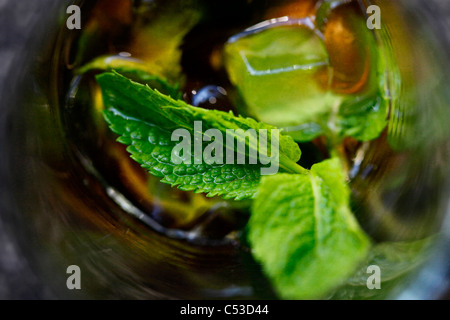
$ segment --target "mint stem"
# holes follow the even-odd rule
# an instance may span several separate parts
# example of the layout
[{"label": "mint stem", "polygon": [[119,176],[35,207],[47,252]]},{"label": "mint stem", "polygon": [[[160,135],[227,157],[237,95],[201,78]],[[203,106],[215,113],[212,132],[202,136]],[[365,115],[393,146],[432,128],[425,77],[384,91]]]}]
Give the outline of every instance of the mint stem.
[{"label": "mint stem", "polygon": [[280,156],[280,167],[286,171],[287,172],[297,174],[308,174],[310,171],[302,167],[292,160],[290,159],[286,156],[282,154]]}]

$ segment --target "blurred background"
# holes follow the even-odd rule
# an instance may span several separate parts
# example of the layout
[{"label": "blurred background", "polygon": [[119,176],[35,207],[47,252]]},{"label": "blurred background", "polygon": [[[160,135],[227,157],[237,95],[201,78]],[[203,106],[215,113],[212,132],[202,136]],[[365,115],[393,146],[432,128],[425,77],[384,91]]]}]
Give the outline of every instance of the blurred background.
[{"label": "blurred background", "polygon": [[[65,14],[61,9],[66,7],[71,1],[41,0],[37,1],[17,0],[0,0],[0,189],[0,299],[44,299],[79,298],[76,293],[55,289],[54,282],[65,282],[65,272],[53,275],[51,266],[46,267],[46,248],[39,245],[38,235],[32,231],[36,224],[27,224],[27,218],[23,218],[23,207],[16,204],[29,198],[29,210],[32,211],[36,199],[32,196],[23,195],[23,185],[31,185],[36,181],[29,181],[30,177],[39,177],[31,173],[36,167],[24,165],[19,168],[21,178],[15,175],[18,163],[24,163],[25,155],[20,153],[26,145],[39,143],[23,134],[26,130],[26,123],[20,123],[14,109],[22,94],[19,90],[27,83],[26,94],[39,89],[31,87],[33,82],[26,80],[34,75],[35,50],[40,50],[49,39],[55,36],[57,26],[64,22]],[[432,51],[435,61],[441,68],[437,77],[439,84],[435,89],[436,100],[430,102],[430,108],[427,112],[437,112],[450,105],[446,91],[450,92],[450,77],[448,73],[450,61],[450,3],[446,0],[411,0],[401,1],[391,0],[401,4],[411,21],[409,40],[417,42],[416,53]],[[450,142],[440,137],[440,153],[435,155],[438,168],[429,175],[442,174],[441,188],[438,193],[433,189],[427,191],[439,196],[439,211],[438,218],[441,219],[442,238],[434,249],[428,262],[415,276],[415,280],[396,294],[395,298],[404,299],[450,299],[450,222],[448,190],[450,180],[447,175],[449,163],[448,153]],[[447,111],[442,112],[440,123],[421,123],[417,129],[450,124]],[[434,119],[433,115],[427,115],[422,119]],[[406,204],[410,199],[403,197],[402,201]],[[148,293],[151,297],[159,297],[158,294]],[[413,182],[419,184],[423,181],[419,178]],[[49,61],[38,61],[44,65]],[[442,218],[444,210],[448,215]],[[40,225],[42,231],[47,227]],[[49,233],[54,231],[48,226]],[[18,137],[14,141],[10,137]]]},{"label": "blurred background", "polygon": [[[56,298],[36,274],[27,258],[19,248],[16,239],[16,231],[11,229],[9,225],[5,225],[5,216],[15,210],[10,207],[10,193],[8,192],[14,185],[7,170],[13,160],[8,158],[5,147],[6,143],[6,135],[2,134],[0,140],[1,147],[0,168],[0,210],[1,214],[0,225],[0,298],[5,299],[25,299]],[[2,31],[0,33],[0,60],[2,65],[0,72],[0,91],[4,98],[4,92],[10,90],[13,84],[9,82],[10,72],[14,72],[14,58],[30,49],[30,26],[35,25],[37,17],[42,15],[48,10],[55,10],[57,1],[18,1],[0,0],[0,23]],[[11,124],[6,114],[2,112],[0,119],[0,125],[2,132],[11,130]],[[6,101],[2,98],[1,109],[4,110]]]}]

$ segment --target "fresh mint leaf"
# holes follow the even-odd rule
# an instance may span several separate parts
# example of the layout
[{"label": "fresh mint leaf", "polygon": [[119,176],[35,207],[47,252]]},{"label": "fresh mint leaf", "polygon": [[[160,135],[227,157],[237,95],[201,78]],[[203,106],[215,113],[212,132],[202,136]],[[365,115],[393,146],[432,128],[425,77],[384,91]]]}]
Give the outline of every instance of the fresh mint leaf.
[{"label": "fresh mint leaf", "polygon": [[[385,242],[377,244],[372,247],[367,257],[360,265],[352,277],[347,280],[345,284],[341,287],[332,295],[331,299],[349,300],[372,299],[384,299],[388,298],[392,291],[401,281],[405,281],[409,275],[421,265],[426,259],[428,250],[434,241],[434,237],[408,242]],[[376,290],[368,290],[367,283],[368,278],[371,274],[367,272],[367,268],[374,265],[380,267],[380,289]]]},{"label": "fresh mint leaf", "polygon": [[312,140],[319,136],[323,135],[332,141],[331,146],[339,144],[345,137],[352,137],[359,141],[369,141],[377,138],[386,127],[387,123],[387,115],[388,101],[382,97],[378,92],[371,95],[354,97],[342,101],[339,106],[335,109],[317,116],[309,122],[296,126],[284,128],[285,132],[294,138],[294,140],[300,142],[307,142]]},{"label": "fresh mint leaf", "polygon": [[375,95],[357,97],[343,102],[340,107],[335,120],[335,124],[337,129],[337,136],[341,139],[345,137],[352,137],[360,141],[369,141],[377,138],[387,125],[387,114],[388,102],[379,94],[373,94]]},{"label": "fresh mint leaf", "polygon": [[155,75],[152,70],[151,66],[146,65],[144,61],[127,57],[117,56],[102,56],[96,58],[77,70],[77,74],[84,74],[91,71],[98,71],[102,72],[109,71],[114,71],[132,80],[148,86],[170,96],[175,99],[181,99],[181,94],[179,85],[173,85],[168,82],[168,80],[164,79],[160,76]]},{"label": "fresh mint leaf", "polygon": [[181,164],[172,164],[171,159],[171,153],[177,142],[171,142],[171,131],[165,130],[140,120],[133,119],[112,109],[104,112],[105,119],[109,124],[112,131],[119,135],[118,142],[128,145],[127,151],[131,153],[131,157],[151,174],[162,179],[161,181],[177,187],[181,190],[207,193],[210,197],[220,195],[224,198],[240,200],[253,197],[260,179],[260,167],[247,165],[233,165]]},{"label": "fresh mint leaf", "polygon": [[310,299],[321,298],[345,281],[353,272],[366,255],[370,246],[369,240],[358,224],[350,211],[349,202],[350,191],[344,180],[344,172],[338,159],[331,159],[314,165],[309,173],[295,175],[281,174],[263,177],[253,204],[248,227],[249,239],[254,257],[262,263],[264,271],[271,280],[277,292],[282,298],[293,299]]},{"label": "fresh mint leaf", "polygon": [[[181,189],[207,193],[210,196],[220,195],[227,199],[233,198],[237,199],[252,198],[255,192],[261,176],[261,164],[195,164],[194,154],[184,155],[192,158],[191,164],[174,164],[171,159],[171,153],[177,142],[171,141],[172,132],[176,129],[182,128],[187,130],[192,136],[196,135],[194,121],[202,121],[202,132],[197,132],[204,136],[208,129],[215,128],[226,135],[229,129],[243,129],[242,133],[235,131],[232,138],[247,143],[244,156],[249,156],[251,148],[259,148],[251,139],[246,139],[245,130],[253,128],[258,135],[261,128],[269,131],[275,127],[256,122],[249,118],[236,117],[230,113],[193,107],[180,100],[175,100],[148,87],[132,81],[116,73],[105,73],[97,76],[97,80],[101,87],[105,106],[105,118],[109,124],[112,131],[120,135],[119,142],[128,145],[127,150],[132,154],[132,158],[138,162],[152,174],[163,179],[162,182],[168,183]],[[307,171],[296,164],[301,154],[299,147],[289,136],[279,135],[279,164],[281,169],[287,171],[300,172]],[[268,134],[267,146],[270,146],[272,137]],[[243,151],[233,150],[238,153]]]}]

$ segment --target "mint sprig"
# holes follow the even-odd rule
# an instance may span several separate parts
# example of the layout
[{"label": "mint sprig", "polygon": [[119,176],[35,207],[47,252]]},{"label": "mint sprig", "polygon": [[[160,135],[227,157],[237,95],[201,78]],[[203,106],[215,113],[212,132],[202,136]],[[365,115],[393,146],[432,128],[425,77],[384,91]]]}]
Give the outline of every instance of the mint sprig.
[{"label": "mint sprig", "polygon": [[[230,113],[193,107],[180,100],[175,100],[170,97],[148,87],[130,80],[116,73],[105,73],[98,76],[97,80],[101,87],[105,106],[105,119],[109,123],[111,130],[120,136],[118,141],[127,145],[132,157],[153,175],[164,178],[160,181],[176,186],[182,190],[207,193],[208,197],[218,195],[228,199],[234,198],[238,200],[253,197],[261,175],[260,170],[265,165],[259,164],[254,165],[244,164],[195,164],[195,160],[188,164],[176,164],[171,161],[171,154],[177,142],[171,141],[171,136],[173,131],[180,128],[186,129],[192,136],[196,134],[194,121],[202,121],[202,136],[206,134],[208,129],[217,129],[225,135],[230,133],[226,129],[243,129],[234,132],[232,138],[246,144],[244,157],[248,157],[252,148],[259,152],[259,145],[250,139],[246,139],[244,130],[254,129],[258,136],[260,129],[267,130],[267,146],[271,145],[270,129],[277,129],[272,126],[257,122],[250,118],[237,117]],[[278,140],[280,169],[286,172],[301,172],[307,171],[295,163],[300,159],[301,152],[297,144],[289,136],[279,135]],[[234,150],[235,154],[242,151]]]},{"label": "mint sprig", "polygon": [[77,74],[85,74],[89,72],[104,72],[108,71],[110,72],[114,71],[132,80],[148,86],[172,97],[175,99],[181,99],[181,94],[179,89],[179,84],[172,84],[167,80],[153,73],[150,67],[144,62],[134,58],[118,56],[112,56],[104,55],[106,56],[101,56],[94,59],[77,70],[76,69]]},{"label": "mint sprig", "polygon": [[[309,172],[297,164],[301,154],[299,147],[290,136],[280,135],[278,139],[280,172],[274,175],[261,177],[261,164],[177,164],[172,162],[171,153],[176,144],[171,138],[172,131],[181,128],[195,135],[195,121],[202,121],[202,131],[196,134],[207,135],[207,129],[214,128],[223,133],[228,129],[253,129],[257,132],[261,129],[271,130],[277,128],[254,120],[215,110],[208,110],[197,108],[163,94],[144,85],[132,81],[116,73],[105,73],[96,77],[102,91],[105,107],[104,116],[112,131],[119,135],[118,141],[127,145],[132,158],[151,173],[162,181],[183,190],[205,193],[209,196],[221,196],[227,199],[240,199],[254,198],[248,229],[249,239],[255,258],[262,263],[267,276],[271,279],[280,297],[297,299],[322,297],[345,280],[354,270],[367,253],[370,243],[352,215],[349,204],[350,191],[344,180],[345,175],[338,159],[328,160],[313,166]],[[252,149],[260,147],[235,130],[233,138],[246,142],[246,156]],[[273,137],[269,135],[268,146]],[[277,150],[264,150],[271,153]],[[233,150],[238,153],[243,151]]]},{"label": "mint sprig", "polygon": [[263,268],[272,280],[277,291],[284,299],[318,299],[344,281],[365,257],[371,242],[357,223],[350,210],[349,202],[350,192],[344,181],[344,174],[339,160],[333,159],[324,161],[313,166],[308,175],[291,175],[281,174],[263,177],[253,204],[249,224],[249,239],[255,258],[262,263]]}]

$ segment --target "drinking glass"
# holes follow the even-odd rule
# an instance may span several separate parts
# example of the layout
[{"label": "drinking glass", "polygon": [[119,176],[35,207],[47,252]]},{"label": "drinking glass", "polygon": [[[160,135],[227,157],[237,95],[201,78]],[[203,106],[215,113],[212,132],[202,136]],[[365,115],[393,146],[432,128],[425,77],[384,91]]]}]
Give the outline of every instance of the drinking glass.
[{"label": "drinking glass", "polygon": [[[71,74],[76,63],[78,30],[68,30],[66,23],[69,15],[66,10],[72,1],[39,0],[4,1],[0,2],[0,56],[2,63],[0,74],[1,107],[0,118],[0,243],[0,298],[139,299],[272,299],[278,297],[246,244],[239,240],[235,229],[246,223],[227,213],[231,210],[227,202],[217,202],[209,213],[181,227],[169,217],[160,214],[158,206],[128,187],[132,181],[122,177],[131,175],[138,180],[142,178],[135,167],[123,164],[123,149],[111,149],[111,142],[102,136],[104,128],[88,107],[86,92],[91,92],[90,82]],[[396,99],[390,107],[388,128],[380,138],[364,145],[351,160],[351,184],[354,200],[361,205],[356,211],[361,225],[376,241],[412,241],[436,234],[433,244],[427,251],[427,259],[402,281],[393,283],[383,299],[443,299],[449,296],[450,246],[449,184],[450,127],[449,122],[450,5],[444,0],[358,1],[364,9],[373,3],[381,8],[382,28],[374,31],[381,51],[393,53],[388,60],[399,70],[399,76],[386,66],[386,93]],[[81,269],[81,291],[67,288],[68,268],[74,265]],[[78,1],[82,14],[82,29],[92,12],[95,1]],[[161,1],[129,1],[135,5],[156,6]],[[108,21],[110,28],[116,32],[120,21]],[[174,198],[191,206],[193,199]],[[155,193],[167,192],[162,185],[157,185]],[[111,11],[115,5],[125,1],[111,1]],[[338,292],[335,297],[346,297]],[[268,1],[259,1],[263,7]],[[228,3],[236,6],[237,0]]]}]

